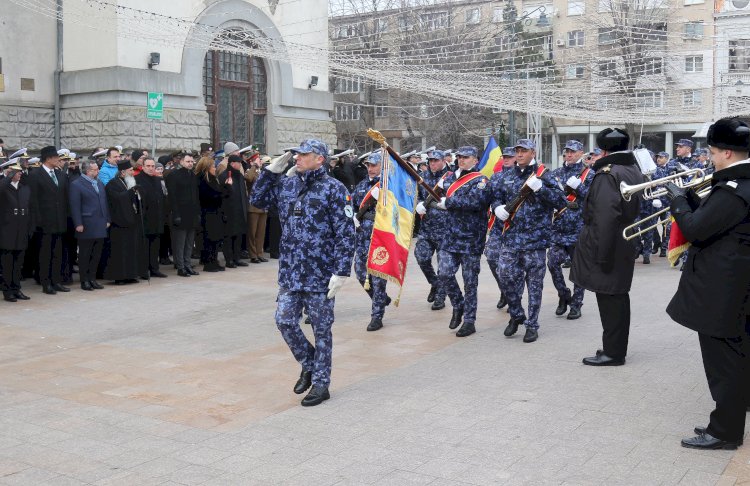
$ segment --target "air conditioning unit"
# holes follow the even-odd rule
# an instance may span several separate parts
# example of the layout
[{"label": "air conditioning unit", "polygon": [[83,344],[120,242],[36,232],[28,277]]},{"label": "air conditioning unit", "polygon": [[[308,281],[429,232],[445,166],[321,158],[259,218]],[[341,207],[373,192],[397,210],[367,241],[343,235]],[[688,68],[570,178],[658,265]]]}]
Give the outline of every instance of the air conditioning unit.
[{"label": "air conditioning unit", "polygon": [[556,42],[556,46],[559,47],[565,47],[566,44],[564,39],[557,39]]}]

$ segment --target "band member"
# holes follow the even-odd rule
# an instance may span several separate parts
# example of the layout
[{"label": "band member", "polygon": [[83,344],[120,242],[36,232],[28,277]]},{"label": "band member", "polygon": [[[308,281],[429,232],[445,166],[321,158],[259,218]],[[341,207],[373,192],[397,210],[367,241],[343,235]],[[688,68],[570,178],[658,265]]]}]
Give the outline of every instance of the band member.
[{"label": "band member", "polygon": [[603,349],[597,352],[595,356],[582,359],[584,364],[595,366],[616,366],[625,364],[630,324],[630,307],[629,292],[633,276],[636,251],[634,244],[622,238],[623,231],[638,215],[642,197],[637,193],[627,202],[621,196],[620,183],[635,184],[643,183],[644,179],[634,155],[628,151],[629,135],[621,129],[607,128],[598,134],[596,140],[605,155],[594,164],[595,175],[584,202],[583,219],[584,225],[579,237],[571,268],[570,281],[596,294],[603,330]]},{"label": "band member", "polygon": [[[428,196],[424,189],[420,187],[419,192],[420,201],[417,205],[416,212],[421,216],[420,234],[414,250],[415,258],[421,270],[431,287],[430,291],[427,297],[427,302],[432,303],[431,310],[439,310],[445,308],[445,290],[440,285],[438,277],[432,264],[433,255],[439,252],[441,241],[446,235],[447,229],[445,225],[445,212],[425,204]],[[429,186],[435,187],[439,181],[444,179],[451,175],[445,164],[442,151],[434,150],[427,153],[429,169],[421,175]]]},{"label": "band member", "polygon": [[[289,348],[302,367],[301,375],[294,387],[294,393],[301,394],[313,385],[311,390],[302,401],[302,406],[315,406],[329,398],[332,352],[332,331],[335,296],[350,275],[354,248],[354,234],[353,213],[348,192],[343,184],[327,174],[325,164],[329,148],[322,141],[309,139],[287,154],[276,159],[263,170],[256,183],[251,202],[254,206],[265,209],[275,206],[278,210],[282,231],[279,266],[279,293],[277,299],[276,323]],[[310,317],[316,344],[309,343],[300,327],[303,306]],[[287,178],[283,174],[291,157],[291,152],[297,154],[296,163],[287,173]]]},{"label": "band member", "polygon": [[[477,291],[481,257],[485,243],[488,219],[487,211],[492,195],[487,178],[476,168],[478,151],[475,146],[463,146],[456,151],[458,168],[452,175],[443,180],[438,184],[446,194],[437,205],[438,209],[443,209],[447,212],[445,221],[446,227],[451,229],[450,237],[443,238],[438,256],[440,285],[445,289],[453,308],[453,313],[449,326],[450,330],[457,328],[463,320],[463,325],[456,333],[456,337],[466,337],[476,332],[475,325],[477,306]],[[461,266],[464,285],[463,295],[455,276]]]},{"label": "band member", "polygon": [[696,436],[682,440],[682,446],[701,449],[736,449],[742,442],[745,429],[746,409],[750,396],[750,348],[746,325],[750,325],[750,195],[750,161],[747,156],[750,145],[750,129],[746,123],[732,118],[719,119],[708,129],[707,138],[711,158],[716,170],[712,177],[710,194],[701,201],[692,190],[687,191],[669,183],[667,188],[673,217],[683,235],[691,244],[687,252],[687,260],[677,291],[666,310],[674,321],[697,332],[707,381],[716,406],[706,427],[695,427]]},{"label": "band member", "polygon": [[566,204],[557,210],[553,218],[550,239],[551,244],[547,256],[547,266],[550,272],[553,283],[558,293],[559,300],[555,315],[561,316],[570,308],[567,319],[571,320],[578,319],[581,315],[581,309],[585,292],[583,288],[574,284],[572,294],[566,283],[562,268],[565,261],[573,257],[578,236],[583,225],[582,214],[582,204],[595,173],[583,163],[583,144],[577,140],[570,140],[565,144],[564,152],[565,164],[551,173],[553,177],[566,193]]},{"label": "band member", "polygon": [[33,229],[32,217],[30,211],[31,193],[30,188],[20,182],[23,170],[19,164],[12,159],[8,162],[7,175],[0,182],[0,225],[2,229],[0,233],[0,285],[5,301],[30,300],[21,290],[21,267],[23,263],[23,256]]},{"label": "band member", "polygon": [[370,153],[366,161],[368,177],[358,183],[352,195],[352,202],[354,207],[359,209],[353,219],[356,230],[356,236],[355,240],[356,248],[354,263],[357,278],[372,300],[371,313],[371,320],[367,327],[367,331],[375,331],[383,327],[382,321],[386,307],[391,302],[386,293],[386,280],[376,276],[367,274],[367,263],[370,243],[374,226],[376,203],[379,198],[382,163],[381,151]]},{"label": "band member", "polygon": [[[547,247],[550,239],[550,220],[554,210],[565,206],[565,200],[550,173],[536,161],[536,145],[531,139],[522,139],[515,145],[517,166],[505,176],[498,188],[494,188],[493,212],[498,220],[495,224],[503,224],[506,230],[503,238],[498,265],[500,278],[503,284],[503,290],[508,302],[511,319],[504,332],[505,337],[514,336],[520,324],[525,324],[526,330],[523,340],[527,344],[538,340],[538,316],[541,304]],[[527,319],[521,302],[524,284],[528,287],[529,296],[528,315]]]}]

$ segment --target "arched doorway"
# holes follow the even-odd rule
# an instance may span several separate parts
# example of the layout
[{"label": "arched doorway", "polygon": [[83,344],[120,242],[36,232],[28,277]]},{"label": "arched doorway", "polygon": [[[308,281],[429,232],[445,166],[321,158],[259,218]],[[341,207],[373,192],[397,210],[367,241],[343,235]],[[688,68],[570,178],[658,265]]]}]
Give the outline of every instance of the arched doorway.
[{"label": "arched doorway", "polygon": [[226,141],[232,141],[242,147],[252,144],[258,145],[261,152],[265,152],[266,138],[267,94],[267,81],[266,70],[262,59],[242,54],[208,50],[205,57],[203,72],[203,94],[209,116],[211,134],[214,146],[218,151]]}]

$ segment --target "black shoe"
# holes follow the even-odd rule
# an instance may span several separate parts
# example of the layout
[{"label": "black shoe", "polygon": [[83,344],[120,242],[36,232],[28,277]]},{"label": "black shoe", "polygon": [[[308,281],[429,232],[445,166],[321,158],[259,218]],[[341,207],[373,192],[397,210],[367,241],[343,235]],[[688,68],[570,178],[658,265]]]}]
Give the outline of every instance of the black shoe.
[{"label": "black shoe", "polygon": [[301,374],[294,387],[293,390],[295,394],[301,394],[305,392],[311,385],[312,371],[302,370]]},{"label": "black shoe", "polygon": [[12,294],[4,294],[4,300],[10,302],[17,302],[18,299]]},{"label": "black shoe", "polygon": [[380,329],[383,327],[382,320],[383,319],[379,318],[373,317],[375,318],[372,318],[369,324],[366,329],[368,331],[375,331]]},{"label": "black shoe", "polygon": [[703,433],[691,438],[683,439],[681,442],[682,447],[709,450],[716,450],[720,449],[727,450],[734,450],[738,448],[739,443],[735,441],[725,441],[714,437],[706,432]]},{"label": "black shoe", "polygon": [[461,309],[454,309],[453,311],[452,318],[449,324],[449,329],[456,329],[461,324],[463,315],[463,310]]},{"label": "black shoe", "polygon": [[568,313],[567,318],[569,320],[573,320],[577,319],[581,317],[581,311],[579,307],[570,306],[570,312]]},{"label": "black shoe", "polygon": [[141,276],[140,279],[144,281],[146,281],[150,280],[150,277],[148,276]]},{"label": "black shoe", "polygon": [[240,258],[243,259],[249,259],[250,257],[250,255],[248,251],[246,250],[242,250],[240,253]]},{"label": "black shoe", "polygon": [[523,342],[526,343],[530,343],[535,342],[538,338],[538,333],[537,329],[533,328],[527,328],[525,334],[523,338]]},{"label": "black shoe", "polygon": [[608,356],[602,352],[597,351],[596,356],[592,357],[587,357],[582,360],[583,364],[591,366],[621,366],[625,364],[625,358],[619,359],[613,358]]},{"label": "black shoe", "polygon": [[231,262],[227,262],[225,266],[227,268],[237,268],[237,265],[235,263]]},{"label": "black shoe", "polygon": [[151,271],[151,277],[162,278],[167,278],[167,275],[158,270],[156,271]]},{"label": "black shoe", "polygon": [[263,257],[258,257],[257,260],[258,260],[262,263],[264,263],[268,262],[268,259],[266,259]]},{"label": "black shoe", "polygon": [[518,318],[511,318],[508,325],[504,331],[504,335],[507,337],[513,336],[517,331],[519,326],[525,321],[525,317],[520,317]]},{"label": "black shoe", "polygon": [[93,291],[94,289],[89,281],[82,281],[80,285],[81,289],[85,291]]},{"label": "black shoe", "polygon": [[389,306],[390,305],[392,301],[390,297],[386,295],[385,304],[385,306]]},{"label": "black shoe", "polygon": [[475,333],[476,331],[474,323],[468,323],[464,322],[460,329],[456,332],[456,336],[459,337],[466,337],[470,335]]},{"label": "black shoe", "polygon": [[220,270],[218,265],[214,263],[205,263],[203,267],[203,271],[209,273],[219,272]]},{"label": "black shoe", "polygon": [[643,264],[650,264],[650,256],[648,253],[643,255]]},{"label": "black shoe", "polygon": [[661,249],[659,253],[659,257],[666,257],[667,255],[666,256],[666,251],[665,249]]},{"label": "black shoe", "polygon": [[302,400],[301,405],[304,406],[313,406],[317,405],[330,398],[330,395],[327,387],[319,386],[313,386],[311,390],[306,397]]},{"label": "black shoe", "polygon": [[503,309],[507,304],[507,300],[504,294],[502,293],[501,292],[501,296],[496,306],[499,309]]},{"label": "black shoe", "polygon": [[433,285],[430,290],[427,297],[427,302],[430,303],[434,302],[435,297],[437,290],[436,286]]},{"label": "black shoe", "polygon": [[95,280],[94,280],[89,281],[93,289],[100,290],[105,288]]},{"label": "black shoe", "polygon": [[651,251],[651,254],[654,255],[658,253],[659,252],[659,248],[657,247],[653,247]]},{"label": "black shoe", "polygon": [[257,258],[252,258],[250,261],[252,262],[250,263],[257,264],[261,263],[261,260]]},{"label": "black shoe", "polygon": [[43,292],[46,294],[50,295],[54,295],[57,293],[54,287],[54,286],[46,284],[44,285],[43,286]]},{"label": "black shoe", "polygon": [[70,292],[70,288],[64,286],[60,284],[53,284],[54,291],[55,290],[59,292]]},{"label": "black shoe", "polygon": [[555,316],[560,316],[564,314],[567,310],[570,299],[569,294],[567,294],[559,298],[559,301],[558,306],[555,311]]},{"label": "black shoe", "polygon": [[168,258],[161,258],[159,261],[160,265],[172,265],[173,263],[173,262],[170,258],[166,257]]},{"label": "black shoe", "polygon": [[445,308],[445,302],[443,301],[436,301],[432,303],[431,310],[435,311],[438,310],[443,310],[441,309]]},{"label": "black shoe", "polygon": [[199,272],[195,271],[191,266],[190,268],[186,268],[186,271],[191,275],[195,276],[199,275]]},{"label": "black shoe", "polygon": [[24,293],[19,290],[18,290],[16,291],[15,292],[15,297],[19,300],[30,300],[30,297],[26,296]]},{"label": "black shoe", "polygon": [[569,260],[567,260],[561,264],[561,268],[565,268],[567,269],[571,267],[571,261]]},{"label": "black shoe", "polygon": [[183,269],[179,269],[177,273],[178,276],[185,277],[190,277],[191,275],[187,270]]},{"label": "black shoe", "polygon": [[235,265],[239,267],[248,267],[249,265],[248,263],[240,260],[238,260],[234,262]]},{"label": "black shoe", "polygon": [[271,254],[269,255],[271,259],[279,259],[280,257],[280,255],[278,254]]},{"label": "black shoe", "polygon": [[[698,426],[697,425],[694,429],[694,433],[698,435],[701,435],[706,434],[706,427]],[[741,438],[738,443],[740,446],[744,444],[744,440],[745,439]]]}]

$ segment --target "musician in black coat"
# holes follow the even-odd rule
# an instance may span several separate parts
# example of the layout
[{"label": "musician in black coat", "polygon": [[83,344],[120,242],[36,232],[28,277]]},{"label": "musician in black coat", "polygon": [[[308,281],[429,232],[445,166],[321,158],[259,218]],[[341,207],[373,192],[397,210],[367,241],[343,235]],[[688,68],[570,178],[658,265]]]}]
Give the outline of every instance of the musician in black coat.
[{"label": "musician in black coat", "polygon": [[151,277],[167,278],[159,269],[159,250],[161,238],[164,228],[166,197],[162,189],[161,180],[155,173],[156,167],[154,159],[147,157],[143,162],[142,172],[135,176],[136,184],[141,188],[144,228],[144,242],[141,257],[144,261],[142,266],[147,267]]},{"label": "musician in black coat", "polygon": [[28,179],[31,192],[31,210],[40,238],[39,263],[39,278],[45,294],[55,294],[60,291],[69,293],[70,289],[62,285],[62,253],[63,237],[68,228],[68,179],[64,172],[58,169],[59,161],[58,153],[55,147],[47,146],[42,149],[40,157],[41,167],[29,173]]},{"label": "musician in black coat", "polygon": [[5,300],[11,302],[30,299],[21,290],[21,269],[23,262],[23,258],[33,227],[32,218],[30,210],[31,194],[30,188],[20,182],[23,169],[17,164],[9,166],[9,174],[0,181],[0,236],[0,266],[2,278],[0,284]]},{"label": "musician in black coat", "polygon": [[684,447],[704,449],[736,449],[742,442],[745,429],[746,408],[750,401],[750,345],[746,327],[750,322],[750,197],[750,161],[748,155],[750,144],[750,126],[738,120],[725,117],[708,128],[707,141],[716,172],[712,176],[710,192],[702,201],[694,192],[679,188],[673,184],[668,185],[668,196],[671,200],[671,212],[684,237],[691,244],[677,290],[667,309],[669,316],[678,323],[697,332],[705,371],[712,397],[717,404],[707,427],[696,427],[697,436],[681,441]]},{"label": "musician in black coat", "polygon": [[636,194],[628,201],[623,200],[620,190],[620,183],[637,184],[645,181],[633,152],[627,151],[630,136],[622,130],[608,128],[597,134],[597,144],[606,154],[592,166],[595,174],[584,202],[583,217],[584,225],[579,236],[572,262],[570,281],[596,294],[603,330],[603,349],[597,352],[595,356],[582,359],[584,364],[595,366],[616,366],[624,364],[627,351],[630,323],[630,307],[629,292],[632,282],[636,249],[634,242],[623,240],[622,231],[638,217],[642,197]]}]

